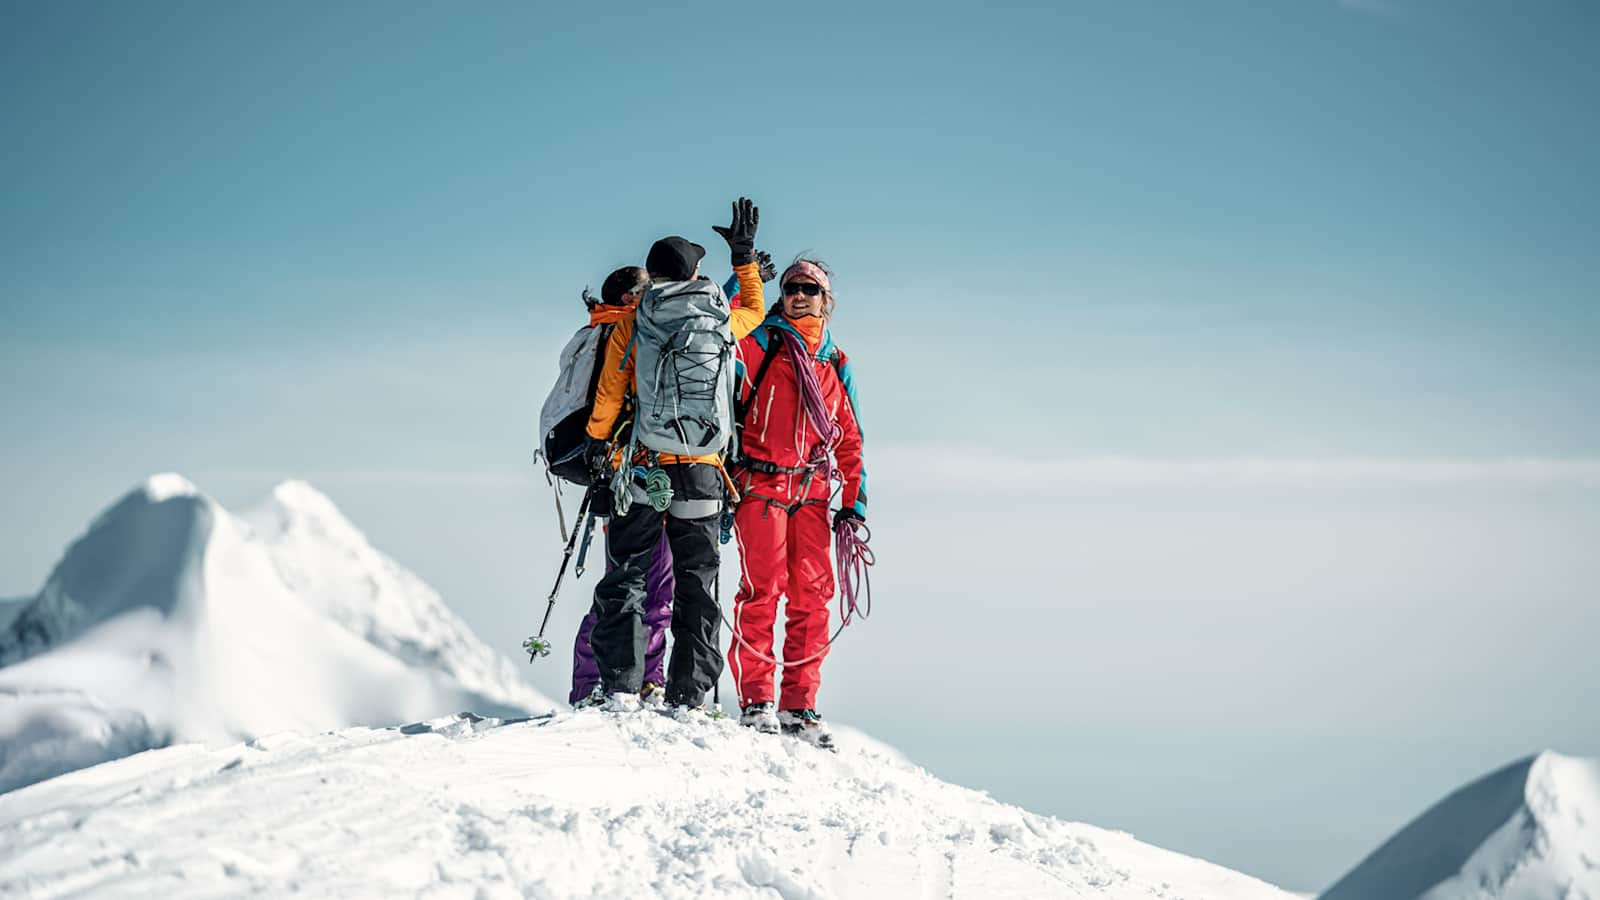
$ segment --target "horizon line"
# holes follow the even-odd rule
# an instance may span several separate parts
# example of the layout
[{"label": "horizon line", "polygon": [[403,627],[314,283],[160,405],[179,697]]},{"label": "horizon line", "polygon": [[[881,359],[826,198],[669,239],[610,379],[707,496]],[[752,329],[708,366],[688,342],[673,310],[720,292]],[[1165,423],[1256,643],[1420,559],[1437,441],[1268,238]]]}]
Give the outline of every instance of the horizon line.
[{"label": "horizon line", "polygon": [[[882,484],[913,480],[961,487],[1012,486],[1023,483],[1041,486],[1306,486],[1375,484],[1404,485],[1547,485],[1600,486],[1600,458],[1533,455],[1507,455],[1488,457],[1407,456],[1208,456],[1162,457],[1106,454],[1050,457],[1033,457],[995,453],[976,448],[933,444],[889,446],[866,454],[870,482]],[[531,465],[488,468],[431,468],[397,467],[294,470],[289,468],[199,469],[191,481],[258,479],[277,482],[298,480],[314,484],[405,484],[471,487],[544,486],[544,470]]]}]

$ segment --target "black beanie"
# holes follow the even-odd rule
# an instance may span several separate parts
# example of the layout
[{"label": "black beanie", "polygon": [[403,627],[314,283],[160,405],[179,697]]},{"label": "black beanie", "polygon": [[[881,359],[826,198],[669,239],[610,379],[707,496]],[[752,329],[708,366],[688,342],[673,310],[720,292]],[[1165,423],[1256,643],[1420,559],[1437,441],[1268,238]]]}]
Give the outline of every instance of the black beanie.
[{"label": "black beanie", "polygon": [[652,277],[657,276],[670,281],[685,281],[690,279],[705,254],[705,248],[680,236],[669,236],[654,242],[647,256],[646,267]]}]

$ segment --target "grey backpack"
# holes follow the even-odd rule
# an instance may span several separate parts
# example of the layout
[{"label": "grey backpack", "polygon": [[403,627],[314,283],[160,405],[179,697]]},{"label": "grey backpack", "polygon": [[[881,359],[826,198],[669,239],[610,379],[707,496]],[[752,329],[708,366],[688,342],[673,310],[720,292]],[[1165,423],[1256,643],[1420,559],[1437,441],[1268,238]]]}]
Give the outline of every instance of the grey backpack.
[{"label": "grey backpack", "polygon": [[612,325],[590,325],[579,330],[561,352],[558,379],[542,405],[540,417],[541,446],[539,451],[552,475],[583,486],[590,485],[590,476],[584,457],[588,423]]},{"label": "grey backpack", "polygon": [[652,284],[639,303],[634,331],[637,405],[634,422],[634,438],[639,444],[654,451],[689,456],[716,454],[726,449],[731,439],[734,343],[729,326],[730,304],[721,287],[708,279]]}]

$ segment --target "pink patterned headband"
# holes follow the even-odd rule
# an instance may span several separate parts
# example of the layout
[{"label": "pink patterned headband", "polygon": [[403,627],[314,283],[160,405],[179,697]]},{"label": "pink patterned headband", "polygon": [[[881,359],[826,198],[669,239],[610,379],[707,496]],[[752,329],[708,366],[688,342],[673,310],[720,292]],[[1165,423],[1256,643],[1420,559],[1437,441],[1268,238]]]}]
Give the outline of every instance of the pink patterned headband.
[{"label": "pink patterned headband", "polygon": [[827,294],[831,295],[831,287],[828,275],[818,266],[806,260],[801,260],[794,263],[785,270],[779,282],[780,287],[787,282],[794,276],[802,276],[810,279],[822,287]]}]

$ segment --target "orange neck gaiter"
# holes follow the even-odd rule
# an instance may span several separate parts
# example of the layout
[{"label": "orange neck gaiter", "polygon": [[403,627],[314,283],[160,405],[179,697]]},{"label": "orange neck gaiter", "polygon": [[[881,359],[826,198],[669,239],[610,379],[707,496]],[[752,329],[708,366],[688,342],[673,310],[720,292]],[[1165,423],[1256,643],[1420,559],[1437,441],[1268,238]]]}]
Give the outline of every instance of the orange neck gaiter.
[{"label": "orange neck gaiter", "polygon": [[821,317],[808,315],[798,318],[792,318],[785,316],[786,321],[799,333],[808,349],[814,354],[820,349],[826,325],[825,321]]}]

